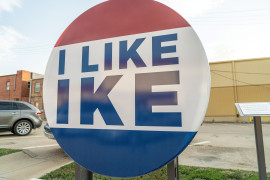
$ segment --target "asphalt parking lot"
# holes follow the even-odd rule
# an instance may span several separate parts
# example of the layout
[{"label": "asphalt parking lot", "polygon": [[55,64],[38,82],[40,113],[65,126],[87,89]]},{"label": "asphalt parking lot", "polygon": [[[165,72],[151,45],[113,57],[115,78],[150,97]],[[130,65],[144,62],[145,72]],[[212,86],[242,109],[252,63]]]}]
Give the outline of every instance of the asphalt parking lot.
[{"label": "asphalt parking lot", "polygon": [[[195,138],[187,148],[179,157],[179,164],[196,166],[222,168],[233,169],[253,170],[257,172],[257,162],[255,141],[253,124],[240,124],[206,123],[208,124],[203,124]],[[0,133],[0,148],[23,149],[23,151],[9,155],[0,158],[0,179],[8,179],[12,180],[21,179],[26,179],[37,178],[72,161],[61,149],[55,140],[50,140],[43,135],[43,125],[41,128],[33,131],[30,135],[23,137],[16,136],[8,132],[6,133]],[[270,124],[263,124],[263,128],[265,151],[267,168],[267,172],[270,172]]]},{"label": "asphalt parking lot", "polygon": [[[258,171],[257,162],[256,146],[255,142],[254,129],[254,124],[242,124],[230,123],[226,124],[220,123],[205,123],[200,129],[198,133],[193,141],[189,146],[179,157],[179,163],[185,165],[189,165],[205,167],[248,170]],[[267,172],[270,172],[270,124],[262,124],[263,129],[264,147],[266,159]]]}]

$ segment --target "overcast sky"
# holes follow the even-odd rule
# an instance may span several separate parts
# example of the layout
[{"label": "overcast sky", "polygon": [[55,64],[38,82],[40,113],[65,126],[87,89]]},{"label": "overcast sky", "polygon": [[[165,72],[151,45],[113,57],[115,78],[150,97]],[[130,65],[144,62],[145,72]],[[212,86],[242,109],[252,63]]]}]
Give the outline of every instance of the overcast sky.
[{"label": "overcast sky", "polygon": [[[199,36],[203,44],[210,62],[251,58],[270,57],[270,0],[184,0],[157,0],[173,8],[185,18],[193,27]],[[59,37],[68,25],[77,17],[85,11],[104,0],[31,0],[0,0],[0,75],[13,74],[18,70],[26,70],[38,73],[44,73],[51,50]]]}]

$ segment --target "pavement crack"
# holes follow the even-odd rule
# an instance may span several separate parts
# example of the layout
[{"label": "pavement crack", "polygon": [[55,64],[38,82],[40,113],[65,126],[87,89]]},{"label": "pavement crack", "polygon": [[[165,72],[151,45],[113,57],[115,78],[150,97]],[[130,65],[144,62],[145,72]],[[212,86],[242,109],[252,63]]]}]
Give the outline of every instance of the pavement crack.
[{"label": "pavement crack", "polygon": [[34,158],[38,156],[38,155],[27,149],[23,149],[22,151],[26,154],[32,158]]}]

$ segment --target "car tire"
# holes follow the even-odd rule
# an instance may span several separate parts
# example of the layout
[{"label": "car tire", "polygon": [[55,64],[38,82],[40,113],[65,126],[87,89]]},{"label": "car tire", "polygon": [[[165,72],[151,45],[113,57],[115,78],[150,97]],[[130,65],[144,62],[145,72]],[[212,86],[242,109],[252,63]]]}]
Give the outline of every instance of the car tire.
[{"label": "car tire", "polygon": [[30,134],[30,133],[32,130],[32,126],[31,122],[30,122],[27,120],[21,120],[19,121],[15,124],[15,125],[13,130],[16,135],[21,136],[25,136],[29,134]]}]

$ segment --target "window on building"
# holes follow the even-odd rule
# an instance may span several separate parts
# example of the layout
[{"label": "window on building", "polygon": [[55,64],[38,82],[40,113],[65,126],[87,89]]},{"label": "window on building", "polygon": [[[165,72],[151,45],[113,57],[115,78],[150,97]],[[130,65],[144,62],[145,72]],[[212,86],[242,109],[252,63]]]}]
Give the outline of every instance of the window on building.
[{"label": "window on building", "polygon": [[36,83],[35,86],[35,92],[40,92],[40,83]]},{"label": "window on building", "polygon": [[28,90],[30,87],[30,82],[28,82]]},{"label": "window on building", "polygon": [[10,84],[9,80],[6,84],[6,90],[9,91],[10,89]]},{"label": "window on building", "polygon": [[36,101],[35,105],[38,109],[39,107],[39,103],[37,102]]}]

